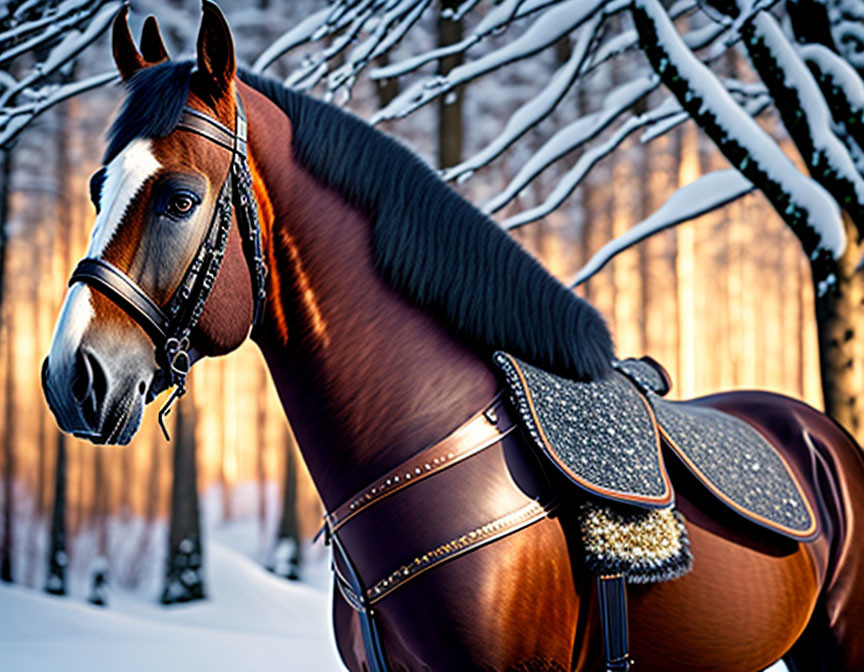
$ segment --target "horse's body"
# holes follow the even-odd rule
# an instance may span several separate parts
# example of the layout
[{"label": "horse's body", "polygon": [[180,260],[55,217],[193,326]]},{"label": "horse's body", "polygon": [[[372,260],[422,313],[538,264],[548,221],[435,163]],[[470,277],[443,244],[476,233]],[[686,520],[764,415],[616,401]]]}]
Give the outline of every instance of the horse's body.
[{"label": "horse's body", "polygon": [[[294,155],[292,122],[281,108],[251,85],[236,83],[249,119],[249,153],[270,275],[265,318],[252,334],[263,352],[319,493],[329,511],[380,475],[459,426],[491,400],[500,386],[481,347],[467,342],[451,324],[381,276],[370,241],[375,211],[359,207],[355,199],[314,176]],[[864,461],[856,444],[827,417],[802,404],[773,394],[731,393],[695,402],[732,412],[757,426],[783,451],[816,507],[822,534],[810,544],[793,542],[741,521],[711,497],[670,458],[679,509],[686,518],[695,562],[692,572],[675,582],[631,588],[631,649],[639,670],[757,671],[785,656],[792,670],[850,671],[864,669],[864,569],[860,526],[864,516]],[[388,596],[376,606],[387,664],[393,670],[600,670],[602,651],[592,577],[585,569],[578,539],[577,500],[562,504],[556,515],[429,571]],[[395,495],[349,522],[339,532],[363,579],[373,580],[444,540],[507,513],[551,486],[522,437],[515,432],[487,451]],[[333,618],[340,652],[350,671],[361,672],[366,664],[358,616],[336,592]],[[213,297],[250,281],[234,231]],[[233,302],[212,300],[199,328],[224,351],[237,339],[219,333],[221,323],[235,319]],[[209,114],[228,115],[217,103]],[[55,385],[49,365],[45,386]]]},{"label": "horse's body", "polygon": [[[303,336],[281,343],[276,330],[257,336],[319,491],[328,510],[380,475],[461,424],[494,396],[498,383],[488,364],[462,345],[426,312],[410,304],[380,278],[373,266],[368,246],[369,222],[339,194],[323,186],[302,170],[287,167],[278,139],[291,136],[290,120],[253,89],[240,89],[249,104],[252,151],[274,210],[268,238],[287,245],[271,262],[283,284],[287,333]],[[785,654],[814,618],[806,637],[831,637],[820,629],[839,609],[822,589],[830,582],[859,599],[839,610],[850,638],[864,618],[864,574],[860,554],[846,551],[838,565],[828,567],[836,539],[855,544],[855,525],[864,513],[864,466],[858,449],[834,423],[807,406],[775,395],[738,392],[702,401],[746,417],[782,445],[805,487],[815,482],[805,430],[834,474],[843,474],[841,512],[819,511],[824,534],[813,544],[797,544],[744,524],[713,502],[682,472],[676,480],[678,507],[687,518],[696,563],[690,575],[667,584],[631,589],[632,651],[640,670],[694,669],[739,672],[763,669]],[[379,609],[389,661],[395,670],[524,669],[600,669],[602,653],[595,606],[591,606],[592,577],[582,568],[574,511],[565,509],[560,515],[443,566],[390,595]],[[501,446],[397,496],[387,510],[372,510],[342,533],[366,576],[378,576],[439,541],[517,507],[522,495],[501,455],[522,453],[521,437],[511,436]],[[363,650],[355,615],[337,594],[335,619],[340,650],[350,670],[362,670]],[[850,661],[827,663],[823,670],[855,669],[864,664],[864,641],[842,643]],[[299,282],[297,267],[280,261],[300,257],[306,280]],[[802,643],[802,655],[826,654],[826,641],[814,650]],[[289,221],[305,221],[289,233],[281,227]],[[847,529],[836,530],[838,513]],[[808,661],[800,670],[821,669]],[[303,285],[305,299],[291,289]]]}]

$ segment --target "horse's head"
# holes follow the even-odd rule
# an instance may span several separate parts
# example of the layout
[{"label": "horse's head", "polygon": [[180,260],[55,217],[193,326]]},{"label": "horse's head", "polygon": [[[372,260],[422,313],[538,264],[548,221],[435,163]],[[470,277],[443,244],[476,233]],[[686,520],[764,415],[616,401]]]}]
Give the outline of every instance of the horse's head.
[{"label": "horse's head", "polygon": [[112,127],[103,167],[91,179],[91,194],[97,213],[87,254],[73,275],[55,329],[49,354],[43,365],[43,388],[61,429],[99,443],[128,443],[138,428],[144,405],[173,384],[183,385],[186,371],[197,357],[230,352],[247,337],[262,280],[260,258],[256,253],[257,219],[245,154],[245,115],[236,98],[234,50],[229,29],[219,9],[205,0],[198,42],[197,63],[171,64],[154,19],[145,21],[140,53],[130,34],[126,7],[116,17],[113,29],[113,57],[129,92],[124,106]]}]

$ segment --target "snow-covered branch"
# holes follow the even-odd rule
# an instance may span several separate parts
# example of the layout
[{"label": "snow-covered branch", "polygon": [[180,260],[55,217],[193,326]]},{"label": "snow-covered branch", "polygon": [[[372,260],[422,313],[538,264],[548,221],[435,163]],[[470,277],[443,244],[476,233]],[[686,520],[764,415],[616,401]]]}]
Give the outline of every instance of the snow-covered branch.
[{"label": "snow-covered branch", "polygon": [[[659,79],[653,75],[619,86],[608,95],[601,110],[578,119],[554,134],[527,162],[501,193],[482,207],[487,214],[495,213],[514,198],[541,172],[550,164],[595,138],[612,124],[636,102],[658,87]],[[629,128],[624,132],[619,131],[612,140],[594,148],[583,156],[571,173],[585,163],[585,171],[619,145],[628,134],[658,119],[651,113],[633,119],[621,128]],[[579,183],[577,179],[567,194]],[[549,213],[544,213],[533,219],[541,217]],[[526,222],[519,221],[515,226]],[[595,157],[592,162],[588,157]]]},{"label": "snow-covered branch", "polygon": [[799,47],[799,53],[810,69],[818,83],[836,123],[841,124],[858,145],[859,148],[864,149],[864,84],[855,68],[829,48],[819,44],[811,44]]},{"label": "snow-covered branch", "polygon": [[69,99],[87,91],[100,87],[110,82],[119,80],[119,75],[114,70],[66,85],[58,85],[46,87],[40,90],[41,95],[30,103],[0,112],[0,150],[7,150],[17,137],[31,121],[54,105]]},{"label": "snow-covered branch", "polygon": [[553,76],[541,92],[512,115],[502,133],[482,150],[469,159],[443,173],[444,180],[462,179],[493,160],[553,111],[580,74],[588,54],[600,21],[600,17],[595,17],[584,26],[568,60]]},{"label": "snow-covered branch", "polygon": [[570,286],[574,287],[588,280],[598,272],[617,255],[650,237],[660,232],[696,218],[702,215],[720,208],[733,201],[753,191],[755,187],[734,168],[705,174],[690,184],[677,190],[666,202],[651,215],[624,234],[604,245],[576,274],[570,282]]},{"label": "snow-covered branch", "polygon": [[684,108],[738,170],[765,194],[769,201],[796,234],[805,250],[818,265],[820,273],[829,273],[829,260],[838,257],[846,248],[846,239],[839,208],[830,195],[823,187],[801,173],[779,147],[755,121],[739,106],[717,78],[685,45],[663,8],[657,0],[633,0],[632,11],[642,47],[652,66]]},{"label": "snow-covered branch", "polygon": [[827,189],[848,213],[859,230],[864,232],[864,182],[845,146],[833,133],[831,114],[814,77],[799,57],[773,17],[764,11],[756,16],[742,28],[742,35],[752,62],[775,101],[783,123],[801,153],[814,179]]},{"label": "snow-covered branch", "polygon": [[563,37],[578,29],[595,16],[600,18],[596,25],[602,25],[602,20],[626,8],[626,0],[612,0],[608,2],[586,2],[582,0],[566,0],[546,11],[520,36],[502,47],[478,59],[454,68],[447,76],[421,80],[405,90],[372,118],[372,123],[403,117],[434,99],[470,81],[513,62],[535,54],[553,45]]},{"label": "snow-covered branch", "polygon": [[284,54],[292,49],[313,39],[321,28],[326,22],[332,10],[328,7],[306,18],[271,44],[256,60],[251,68],[253,72],[260,73]]},{"label": "snow-covered branch", "polygon": [[[56,5],[49,3],[23,3],[17,7],[11,21],[6,21],[7,29],[0,33],[0,62],[7,64],[6,69],[0,71],[0,150],[8,150],[14,140],[31,121],[50,107],[79,93],[103,85],[115,77],[114,73],[106,73],[80,82],[68,83],[58,82],[57,73],[64,71],[109,25],[120,6],[119,1],[91,0],[66,0]],[[17,57],[36,53],[41,57],[16,77],[7,70]]]},{"label": "snow-covered branch", "polygon": [[[528,16],[556,4],[560,4],[565,0],[521,0],[515,8],[512,0],[500,4],[489,11],[477,27],[466,37],[458,43],[435,49],[391,65],[373,70],[370,74],[371,79],[388,79],[404,75],[418,69],[427,63],[437,61],[443,58],[463,53],[482,40],[507,28],[511,22]],[[585,5],[584,10],[588,10],[589,15],[598,11],[607,0],[581,0],[580,4]],[[464,15],[460,7],[459,17]]]}]

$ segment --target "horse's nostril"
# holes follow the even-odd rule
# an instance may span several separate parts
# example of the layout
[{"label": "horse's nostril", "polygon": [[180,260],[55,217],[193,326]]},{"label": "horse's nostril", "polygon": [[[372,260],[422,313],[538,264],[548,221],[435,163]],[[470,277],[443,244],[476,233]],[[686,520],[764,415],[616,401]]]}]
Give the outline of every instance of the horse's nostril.
[{"label": "horse's nostril", "polygon": [[143,395],[146,391],[147,387],[145,382],[144,381],[140,381],[138,387],[139,393]]},{"label": "horse's nostril", "polygon": [[107,395],[108,385],[106,374],[97,357],[89,350],[82,348],[76,352],[76,362],[74,378],[72,384],[72,394],[81,406],[82,414],[86,423],[94,430],[98,429],[103,403]]},{"label": "horse's nostril", "polygon": [[75,355],[75,362],[74,375],[71,388],[72,393],[74,397],[79,403],[83,403],[89,396],[92,386],[92,368],[89,357],[87,357],[83,350],[79,349]]}]

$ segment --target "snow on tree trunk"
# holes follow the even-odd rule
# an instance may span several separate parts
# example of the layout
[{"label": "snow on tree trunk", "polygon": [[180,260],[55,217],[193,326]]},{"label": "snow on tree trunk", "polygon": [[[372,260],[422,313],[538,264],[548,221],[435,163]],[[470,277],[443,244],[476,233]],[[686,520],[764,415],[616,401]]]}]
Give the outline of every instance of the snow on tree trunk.
[{"label": "snow on tree trunk", "polygon": [[197,600],[205,597],[197,483],[196,448],[195,437],[196,411],[190,390],[175,406],[176,420],[174,444],[173,476],[168,553],[166,567],[165,583],[160,602],[167,605]]},{"label": "snow on tree trunk", "polygon": [[842,254],[846,245],[845,234],[837,204],[822,187],[800,172],[774,141],[736,103],[710,70],[696,58],[683,42],[658,0],[635,0],[632,11],[642,47],[652,66],[691,117],[709,136],[728,160],[749,180],[758,187],[800,240],[805,251],[812,258],[815,280],[824,280],[831,272],[834,259]]},{"label": "snow on tree trunk", "polygon": [[48,572],[45,585],[45,591],[50,594],[57,595],[65,595],[67,591],[66,584],[66,572],[68,565],[68,558],[66,548],[66,513],[67,491],[67,438],[62,432],[58,431],[56,444],[57,450],[54,480],[54,500],[52,508],[52,519],[50,535],[48,562]]}]

